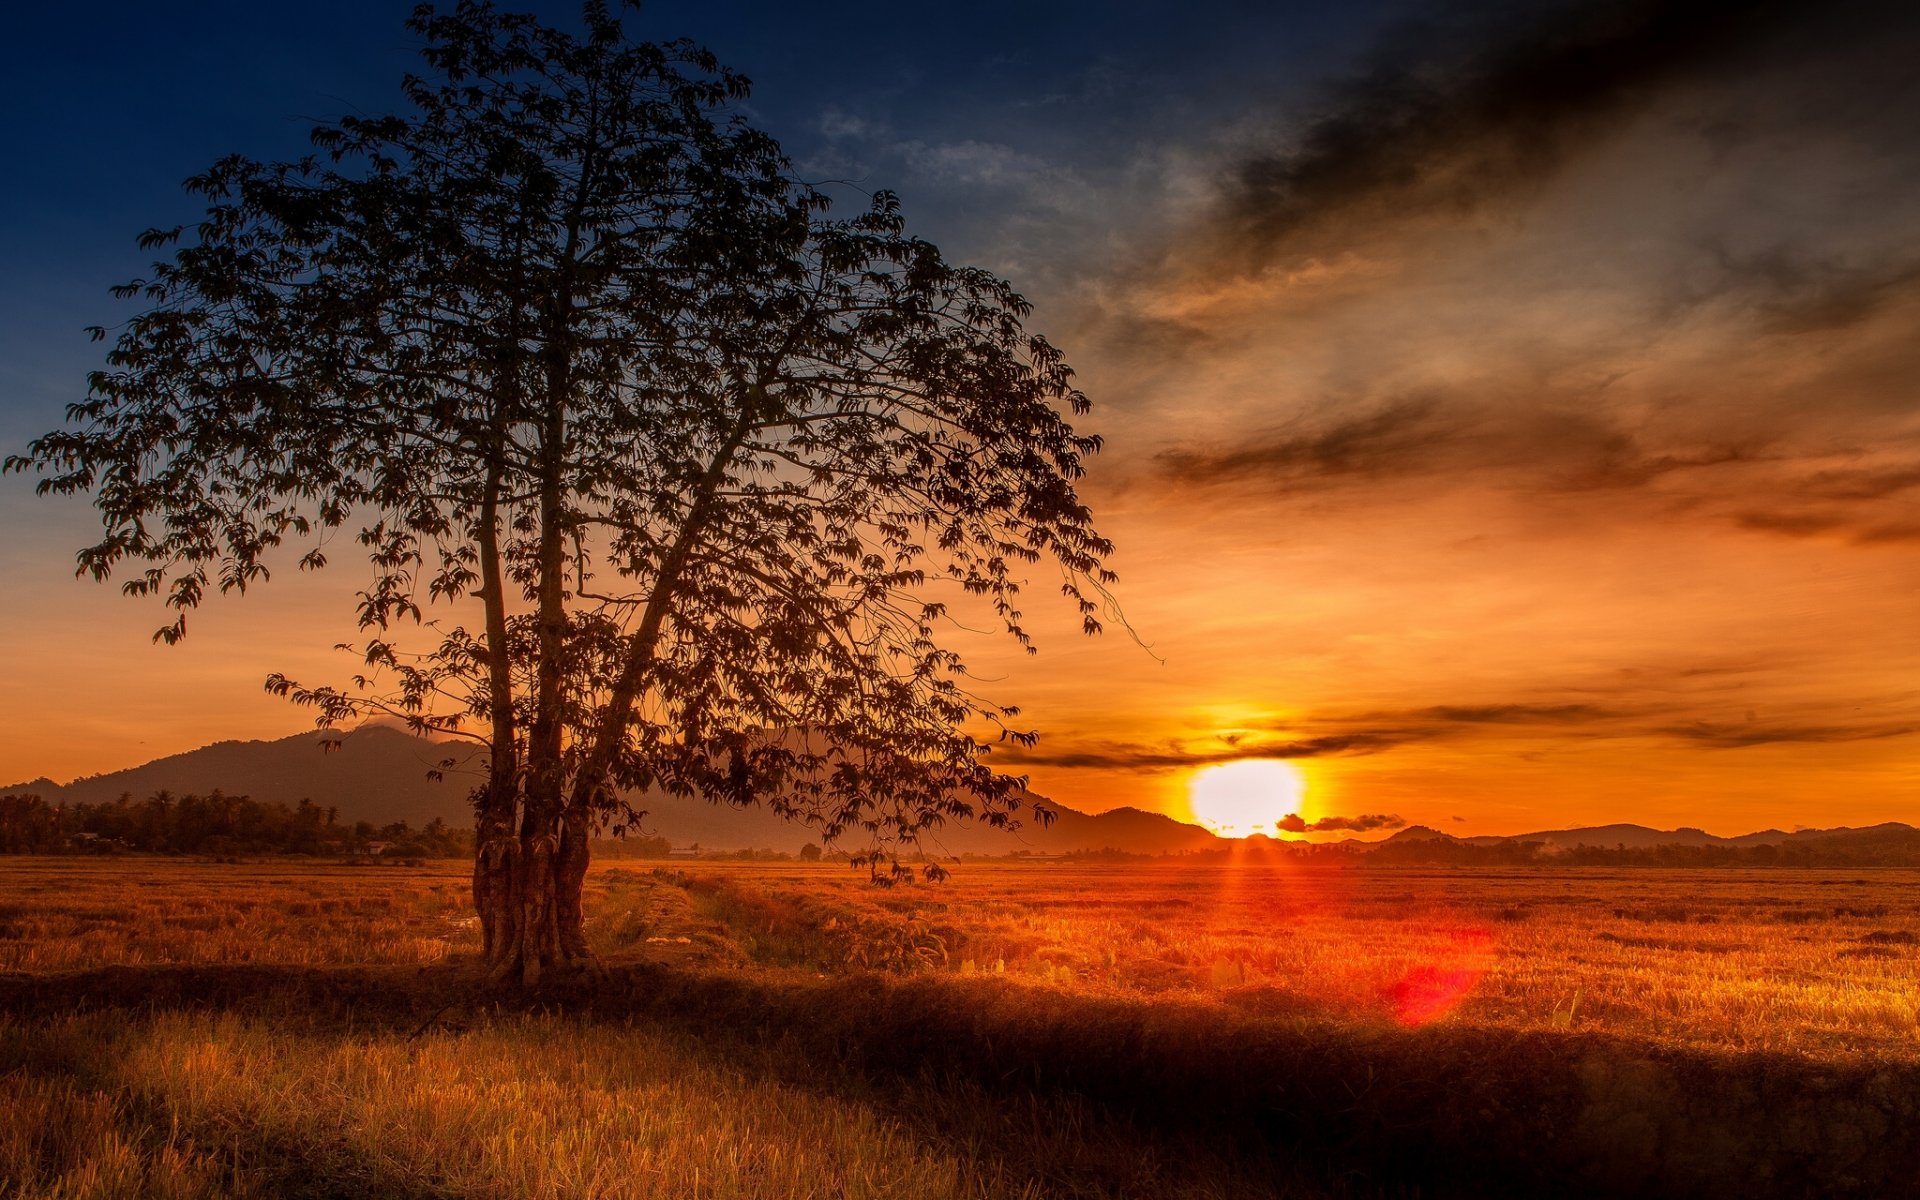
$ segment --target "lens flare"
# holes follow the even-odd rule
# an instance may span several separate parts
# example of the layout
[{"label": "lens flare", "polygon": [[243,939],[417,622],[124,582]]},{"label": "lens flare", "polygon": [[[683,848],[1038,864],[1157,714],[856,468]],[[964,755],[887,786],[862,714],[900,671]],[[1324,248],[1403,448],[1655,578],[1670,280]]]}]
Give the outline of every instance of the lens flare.
[{"label": "lens flare", "polygon": [[1491,966],[1494,955],[1494,938],[1485,927],[1469,925],[1442,930],[1424,960],[1411,965],[1405,974],[1383,992],[1399,1023],[1409,1027],[1420,1027],[1448,1016],[1463,1002]]}]

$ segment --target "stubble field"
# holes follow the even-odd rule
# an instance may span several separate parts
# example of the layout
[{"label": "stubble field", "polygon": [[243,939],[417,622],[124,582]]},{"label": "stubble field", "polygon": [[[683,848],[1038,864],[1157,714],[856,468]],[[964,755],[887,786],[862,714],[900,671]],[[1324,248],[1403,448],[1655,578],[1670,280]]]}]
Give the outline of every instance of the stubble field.
[{"label": "stubble field", "polygon": [[0,1135],[0,1196],[1318,1196],[1591,1194],[1904,1195],[1920,1192],[1920,872],[1424,871],[1242,866],[962,864],[946,884],[876,889],[842,866],[707,863],[600,866],[589,879],[590,934],[605,969],[530,997],[484,989],[469,967],[477,942],[461,863],[407,869],[134,859],[14,859],[0,864],[0,1106],[19,1114]]}]

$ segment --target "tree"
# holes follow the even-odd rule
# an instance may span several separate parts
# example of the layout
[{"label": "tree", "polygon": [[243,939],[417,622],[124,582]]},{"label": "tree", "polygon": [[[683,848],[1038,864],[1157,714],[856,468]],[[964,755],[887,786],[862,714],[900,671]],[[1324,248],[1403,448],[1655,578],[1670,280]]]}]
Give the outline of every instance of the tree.
[{"label": "tree", "polygon": [[[1099,632],[1109,550],[1074,488],[1098,442],[1068,422],[1088,406],[1057,350],[1024,328],[1029,306],[1008,284],[908,235],[895,197],[883,191],[853,217],[833,218],[825,194],[795,179],[777,144],[732,112],[748,83],[688,43],[635,43],[603,3],[586,4],[583,36],[468,2],[412,17],[429,71],[404,81],[407,111],[315,129],[316,154],[288,164],[229,157],[187,185],[209,205],[196,230],[149,230],[142,245],[178,248],[120,294],[143,299],[68,422],[6,465],[43,472],[41,492],[92,494],[104,536],[79,554],[80,572],[165,600],[175,616],[155,637],[172,643],[209,587],[244,593],[283,561],[324,568],[333,535],[350,529],[374,569],[359,605],[364,668],[347,687],[308,687],[275,674],[268,689],[314,707],[323,728],[370,713],[400,714],[417,733],[476,739],[489,749],[488,779],[476,789],[475,896],[493,969],[525,979],[586,954],[580,904],[592,830],[636,820],[622,796],[646,788],[771,807],[835,837],[864,830],[876,878],[905,872],[898,854],[945,819],[1012,823],[1021,781],[989,768],[993,740],[1031,741],[1007,707],[973,692],[960,656],[939,641],[954,592],[1032,650],[1021,620],[1022,571],[1051,562],[1088,632]],[[423,649],[402,646],[406,627],[431,631]]]}]

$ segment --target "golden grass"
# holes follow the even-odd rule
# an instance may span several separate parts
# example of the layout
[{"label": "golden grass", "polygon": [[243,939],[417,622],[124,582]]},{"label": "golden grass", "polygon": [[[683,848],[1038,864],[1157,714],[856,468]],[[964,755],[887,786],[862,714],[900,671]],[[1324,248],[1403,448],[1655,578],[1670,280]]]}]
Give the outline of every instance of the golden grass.
[{"label": "golden grass", "polygon": [[692,888],[759,961],[778,964],[806,956],[822,971],[867,957],[911,969],[913,952],[926,949],[931,969],[997,974],[1022,983],[1120,994],[1204,996],[1239,1010],[1304,1008],[1365,1022],[1450,1022],[1515,1030],[1580,1029],[1712,1050],[1768,1050],[1815,1056],[1869,1055],[1920,1062],[1920,871],[1358,870],[1260,866],[1194,869],[1124,866],[964,866],[946,885],[883,890],[820,871],[769,865],[701,864],[688,870]]},{"label": "golden grass", "polygon": [[[589,884],[590,936],[603,956],[784,968],[996,975],[1017,983],[1119,995],[1200,997],[1240,1011],[1307,1009],[1358,1022],[1452,1022],[1518,1030],[1581,1029],[1702,1048],[1920,1060],[1920,871],[1458,870],[965,864],[946,884],[876,889],[842,866],[695,862],[669,871],[618,863],[596,867]],[[47,972],[156,964],[425,965],[475,951],[464,863],[405,870],[280,863],[225,865],[169,860],[14,859],[0,875],[0,971]]]},{"label": "golden grass", "polygon": [[480,945],[465,865],[441,862],[422,869],[366,868],[284,862],[227,865],[163,858],[95,859],[14,858],[0,870],[0,971],[53,972],[101,967],[201,963],[262,963],[286,965],[429,964]]},{"label": "golden grass", "polygon": [[1888,1175],[1920,1162],[1911,1133],[1920,1121],[1920,872],[1458,870],[965,864],[948,884],[876,889],[845,867],[738,863],[598,866],[589,878],[590,939],[612,972],[531,1000],[486,994],[459,965],[476,948],[463,863],[376,870],[280,861],[242,865],[132,859],[7,859],[0,885],[0,1111],[0,1200],[125,1196],[238,1197],[1384,1196],[1450,1194],[1444,1172],[1461,1172],[1461,1194],[1522,1194],[1574,1185],[1687,1195],[1737,1169],[1751,1195],[1902,1195]]},{"label": "golden grass", "polygon": [[7,1066],[0,1089],[15,1118],[0,1139],[0,1176],[22,1197],[279,1195],[299,1188],[300,1176],[326,1178],[334,1189],[375,1196],[605,1197],[1011,1197],[1029,1194],[1028,1186],[982,1175],[978,1166],[921,1146],[894,1121],[853,1102],[768,1081],[653,1030],[598,1028],[531,1018],[509,1019],[459,1036],[342,1036],[280,1029],[228,1015],[168,1014],[127,1025],[88,1016],[27,1027],[0,1025]]}]

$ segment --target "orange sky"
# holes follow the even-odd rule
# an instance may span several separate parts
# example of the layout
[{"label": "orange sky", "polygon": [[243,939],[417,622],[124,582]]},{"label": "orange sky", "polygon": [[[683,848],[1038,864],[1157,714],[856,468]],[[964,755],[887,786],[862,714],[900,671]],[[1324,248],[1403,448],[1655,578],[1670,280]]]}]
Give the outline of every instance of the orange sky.
[{"label": "orange sky", "polygon": [[[1085,490],[1118,552],[1119,597],[1137,635],[1079,639],[1065,613],[1035,621],[1043,652],[1032,660],[962,638],[977,668],[1046,735],[1039,749],[1009,759],[1042,793],[1091,811],[1129,803],[1186,817],[1186,786],[1196,768],[1240,757],[1287,757],[1306,773],[1305,817],[1379,813],[1457,833],[1502,833],[1621,820],[1722,832],[1920,819],[1920,252],[1920,162],[1899,99],[1913,99],[1912,71],[1893,48],[1842,38],[1785,52],[1776,44],[1633,83],[1559,108],[1498,106],[1502,47],[1440,72],[1429,110],[1340,123],[1370,98],[1362,76],[1309,110],[1249,108],[1208,143],[1142,145],[1123,173],[996,159],[994,184],[1023,220],[957,231],[948,246],[1010,274],[1037,299],[1036,321],[1076,362],[1109,444]],[[198,615],[182,647],[148,645],[159,611],[67,575],[87,523],[81,509],[28,502],[18,478],[5,485],[10,616],[0,638],[12,685],[0,692],[0,781],[111,770],[222,738],[282,736],[304,718],[260,691],[266,672],[341,679],[351,574],[293,580]],[[828,151],[855,156],[860,128],[842,121]]]}]

